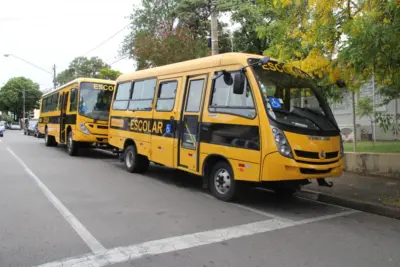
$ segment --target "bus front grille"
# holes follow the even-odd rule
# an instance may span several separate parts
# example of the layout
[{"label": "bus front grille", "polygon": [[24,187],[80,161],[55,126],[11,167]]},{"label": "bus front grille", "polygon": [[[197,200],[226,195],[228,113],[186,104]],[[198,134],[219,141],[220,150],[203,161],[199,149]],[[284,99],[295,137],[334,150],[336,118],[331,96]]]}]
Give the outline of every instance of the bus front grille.
[{"label": "bus front grille", "polygon": [[[316,159],[320,159],[320,156],[318,152],[314,152],[299,150],[295,150],[295,152],[296,156],[304,158]],[[333,159],[337,157],[338,155],[338,151],[333,151],[335,152],[326,152],[325,159]]]}]

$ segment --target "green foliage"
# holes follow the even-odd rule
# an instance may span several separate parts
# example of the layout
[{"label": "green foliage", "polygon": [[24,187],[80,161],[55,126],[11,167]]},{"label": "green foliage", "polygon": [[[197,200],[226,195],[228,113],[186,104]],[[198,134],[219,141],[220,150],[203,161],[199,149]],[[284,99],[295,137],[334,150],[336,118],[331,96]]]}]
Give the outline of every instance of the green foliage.
[{"label": "green foliage", "polygon": [[[141,69],[169,64],[183,61],[206,56],[210,54],[210,50],[207,46],[207,38],[210,34],[210,24],[208,19],[211,12],[211,0],[206,1],[200,0],[143,0],[141,7],[134,7],[134,10],[130,18],[132,22],[131,31],[129,35],[125,37],[122,46],[121,54],[125,55],[127,54],[137,62],[137,68]],[[219,23],[219,42],[220,54],[231,50],[229,35],[224,24]]]},{"label": "green foliage", "polygon": [[31,80],[24,77],[16,77],[10,79],[0,90],[0,110],[7,112],[12,112],[18,117],[22,117],[23,109],[23,89],[25,89],[25,108],[26,112],[27,112],[36,108],[39,108],[39,101],[41,97],[42,93],[39,89],[39,85]]},{"label": "green foliage", "polygon": [[96,76],[96,78],[104,79],[109,80],[116,80],[122,73],[116,70],[114,70],[107,68],[102,68]]},{"label": "green foliage", "polygon": [[379,126],[385,133],[389,131],[391,131],[393,135],[399,135],[400,133],[400,122],[399,124],[400,119],[400,115],[398,113],[397,115],[387,114],[377,113],[376,116],[376,122]]},{"label": "green foliage", "polygon": [[252,5],[247,4],[238,6],[232,12],[231,18],[233,22],[240,25],[238,29],[233,33],[234,51],[241,52],[257,54],[263,54],[264,52],[269,46],[272,40],[266,36],[260,37],[257,31],[257,27],[265,27],[273,21],[270,19],[264,20],[264,18],[272,17],[274,13],[267,9],[259,9]]},{"label": "green foliage", "polygon": [[370,118],[372,118],[374,114],[372,99],[369,97],[362,97],[357,101],[356,112],[357,116],[359,116],[359,118],[366,116]]},{"label": "green foliage", "polygon": [[376,79],[381,88],[380,92],[386,97],[386,103],[393,99],[400,98],[400,6],[398,1],[367,1],[363,4],[362,9],[358,15],[344,27],[344,32],[348,37],[340,52],[340,56],[343,61],[346,61],[356,69],[357,74],[366,80],[374,70]]},{"label": "green foliage", "polygon": [[111,69],[110,70],[110,66],[97,57],[88,58],[84,57],[77,57],[70,63],[68,68],[57,75],[57,83],[60,85],[70,82],[70,81],[80,77],[95,78],[100,78],[114,80],[118,77],[120,73]]}]

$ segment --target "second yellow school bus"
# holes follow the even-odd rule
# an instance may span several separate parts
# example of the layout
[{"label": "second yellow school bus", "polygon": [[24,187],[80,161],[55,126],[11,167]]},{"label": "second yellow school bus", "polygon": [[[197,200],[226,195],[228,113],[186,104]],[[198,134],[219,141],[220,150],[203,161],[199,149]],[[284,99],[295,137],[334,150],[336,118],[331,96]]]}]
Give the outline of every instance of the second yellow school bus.
[{"label": "second yellow school bus", "polygon": [[77,154],[80,147],[87,147],[95,144],[108,145],[108,128],[109,112],[113,93],[115,86],[115,81],[89,78],[80,78],[74,80],[43,96],[41,102],[41,109],[39,121],[39,132],[45,136],[45,146],[54,146],[58,143],[66,145],[68,153],[72,156]]},{"label": "second yellow school bus", "polygon": [[279,193],[292,194],[311,179],[317,179],[320,185],[331,186],[323,178],[342,175],[343,159],[343,148],[339,129],[327,102],[322,96],[320,90],[308,76],[300,70],[278,62],[272,59],[250,54],[228,53],[140,71],[123,75],[118,78],[110,113],[109,130],[109,144],[123,150],[123,159],[127,172],[143,172],[147,170],[150,161],[203,176],[204,185],[209,186],[214,196],[222,200],[229,201],[237,195],[239,186],[248,182],[258,183]]}]

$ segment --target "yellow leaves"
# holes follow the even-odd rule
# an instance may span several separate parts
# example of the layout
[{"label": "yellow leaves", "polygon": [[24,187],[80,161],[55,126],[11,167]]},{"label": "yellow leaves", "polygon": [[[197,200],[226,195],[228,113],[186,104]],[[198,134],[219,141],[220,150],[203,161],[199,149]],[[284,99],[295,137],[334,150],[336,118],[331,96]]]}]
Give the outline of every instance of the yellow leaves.
[{"label": "yellow leaves", "polygon": [[[292,0],[274,0],[274,7],[281,6],[281,7],[285,7],[294,3],[293,2]],[[298,2],[297,0],[296,2]]]}]

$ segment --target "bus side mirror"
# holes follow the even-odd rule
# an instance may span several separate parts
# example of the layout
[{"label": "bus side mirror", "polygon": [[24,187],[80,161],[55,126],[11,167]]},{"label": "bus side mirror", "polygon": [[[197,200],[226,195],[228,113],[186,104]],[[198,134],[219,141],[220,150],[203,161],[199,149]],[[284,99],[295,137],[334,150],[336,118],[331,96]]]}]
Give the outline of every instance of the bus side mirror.
[{"label": "bus side mirror", "polygon": [[239,95],[243,94],[244,90],[245,76],[243,72],[241,71],[239,72],[234,74],[233,81],[233,93],[235,94],[239,94]]}]

